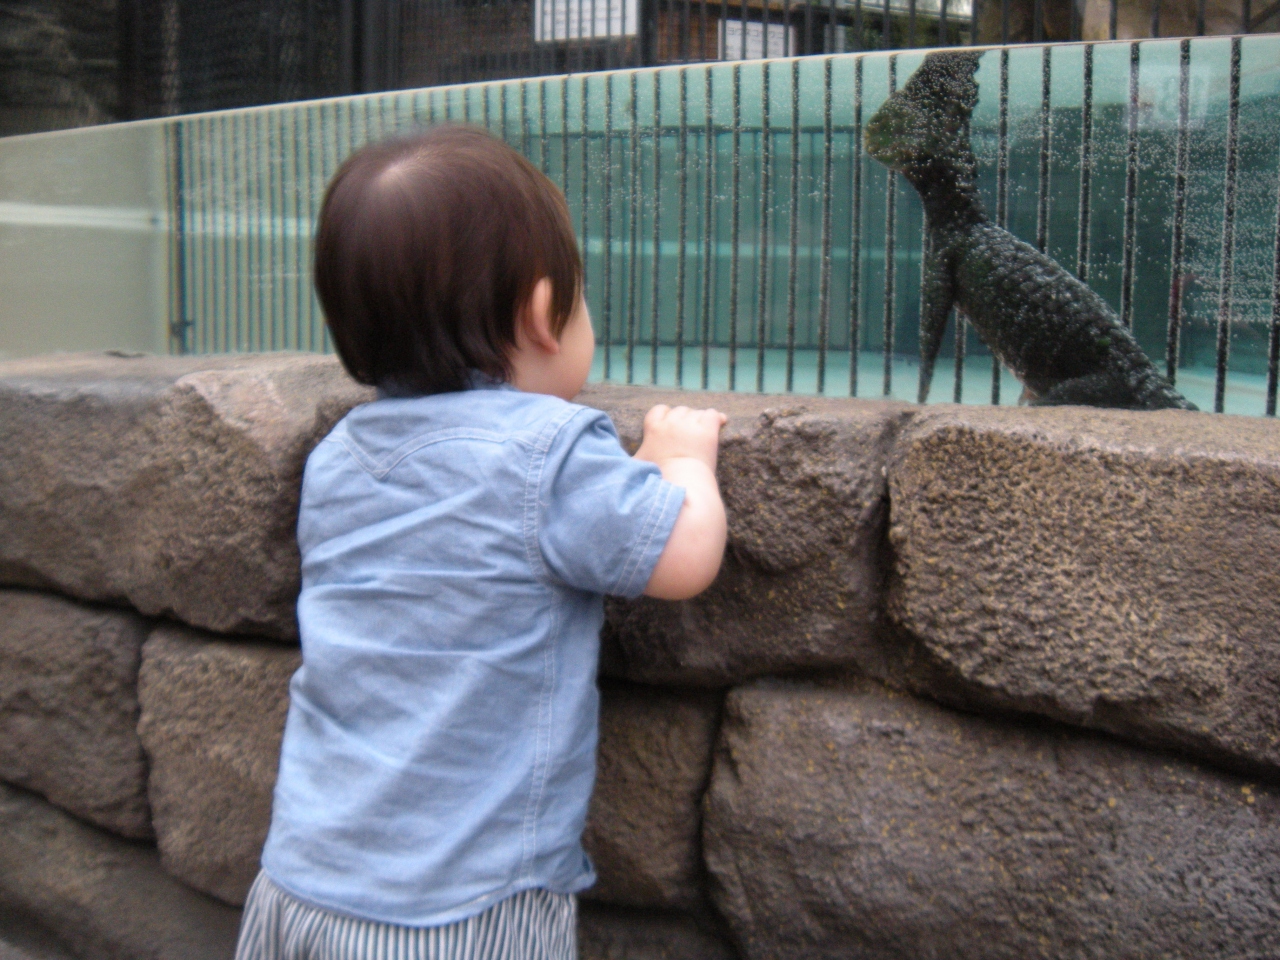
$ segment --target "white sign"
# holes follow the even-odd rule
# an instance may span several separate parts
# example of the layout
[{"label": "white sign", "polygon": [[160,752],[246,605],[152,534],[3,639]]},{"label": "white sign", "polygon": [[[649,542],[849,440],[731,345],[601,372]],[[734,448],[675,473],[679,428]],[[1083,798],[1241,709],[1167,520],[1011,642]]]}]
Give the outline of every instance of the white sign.
[{"label": "white sign", "polygon": [[757,21],[746,21],[745,26],[746,47],[743,53],[743,35],[744,23],[739,20],[721,20],[719,35],[721,60],[756,59],[783,57],[796,54],[796,28],[774,23],[768,24],[767,47],[765,41],[765,24]]},{"label": "white sign", "polygon": [[534,0],[534,38],[540,42],[630,36],[637,34],[638,12],[638,0]]}]

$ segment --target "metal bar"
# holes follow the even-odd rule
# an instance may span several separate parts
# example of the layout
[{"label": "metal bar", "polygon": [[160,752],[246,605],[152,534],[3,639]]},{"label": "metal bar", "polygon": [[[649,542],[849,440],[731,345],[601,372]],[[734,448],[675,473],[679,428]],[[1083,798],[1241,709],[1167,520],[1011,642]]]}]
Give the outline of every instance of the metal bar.
[{"label": "metal bar", "polygon": [[[997,223],[1002,228],[1007,228],[1008,210],[1008,178],[1009,156],[1008,125],[1009,97],[1009,52],[1007,48],[1000,51],[999,119],[998,138],[997,189]],[[993,350],[992,357],[991,402],[993,406],[999,406],[1001,395],[1001,364]]]},{"label": "metal bar", "polygon": [[1043,0],[1034,0],[1033,9],[1033,25],[1032,38],[1034,43],[1040,43],[1044,41],[1044,27]]},{"label": "metal bar", "polygon": [[1124,228],[1121,295],[1121,322],[1127,329],[1132,327],[1134,272],[1134,250],[1136,243],[1137,186],[1138,170],[1138,138],[1140,46],[1136,41],[1130,44],[1129,92],[1127,118],[1128,133],[1124,208],[1125,212]]},{"label": "metal bar", "polygon": [[634,382],[634,350],[638,317],[638,275],[639,261],[638,248],[641,188],[639,166],[638,76],[633,70],[630,74],[630,96],[631,118],[629,162],[629,190],[628,285],[625,358],[626,383]]},{"label": "metal bar", "polygon": [[283,263],[276,259],[282,255],[284,246],[284,194],[281,180],[283,171],[276,166],[276,158],[282,155],[278,138],[274,133],[282,125],[282,111],[277,109],[264,114],[267,130],[268,190],[271,200],[268,214],[272,231],[270,247],[271,316],[270,337],[271,349],[286,349],[284,325],[285,318],[280,296],[282,292],[280,281],[284,274]]},{"label": "metal bar", "polygon": [[740,41],[741,54],[739,59],[743,60],[747,59],[747,28],[748,6],[748,0],[742,0],[741,5],[740,19],[741,25],[741,43]]},{"label": "metal bar", "polygon": [[[589,152],[590,140],[588,87],[589,77],[584,74],[581,78],[581,101],[580,105],[581,121],[581,217],[580,242],[582,247],[583,269],[583,288],[585,297],[589,272],[588,220],[589,202]],[[566,140],[566,155],[568,151],[568,145]]]},{"label": "metal bar", "polygon": [[540,164],[543,174],[549,176],[550,170],[548,152],[547,123],[547,87],[549,80],[545,77],[538,80],[539,92],[540,119],[539,142]]},{"label": "metal bar", "polygon": [[978,41],[979,25],[979,19],[981,8],[981,0],[971,0],[970,32],[969,45],[977,45]]},{"label": "metal bar", "polygon": [[689,38],[691,22],[691,7],[690,0],[683,0],[681,17],[680,50],[680,59],[682,63],[688,63],[690,59],[690,50]]},{"label": "metal bar", "polygon": [[800,138],[799,115],[799,78],[800,62],[797,58],[791,62],[791,148],[789,235],[789,263],[787,305],[787,339],[785,381],[785,388],[788,393],[793,391],[797,311],[799,198],[799,166]]},{"label": "metal bar", "polygon": [[1235,198],[1238,152],[1241,40],[1238,36],[1231,39],[1230,86],[1224,191],[1223,232],[1218,315],[1214,411],[1223,413],[1230,344],[1230,324],[1233,294]]},{"label": "metal bar", "polygon": [[1117,0],[1110,0],[1109,11],[1109,39],[1114,41],[1117,37],[1118,5]]},{"label": "metal bar", "polygon": [[851,147],[852,184],[851,189],[849,331],[850,364],[849,381],[849,396],[857,397],[860,327],[860,310],[861,242],[862,224],[861,219],[863,158],[862,154],[863,118],[863,76],[864,58],[860,57],[855,60],[853,141]]},{"label": "metal bar", "polygon": [[891,25],[890,0],[884,0],[882,14],[882,22],[881,49],[889,49],[891,46]]},{"label": "metal bar", "polygon": [[1171,246],[1171,273],[1166,341],[1166,377],[1171,384],[1175,383],[1180,356],[1180,335],[1184,305],[1185,281],[1183,274],[1183,264],[1189,148],[1190,39],[1183,39],[1180,43],[1179,91],[1179,109],[1177,135],[1177,154],[1175,172],[1173,231]]},{"label": "metal bar", "polygon": [[1159,38],[1160,34],[1160,0],[1151,0],[1151,12],[1149,33],[1152,38]]},{"label": "metal bar", "polygon": [[603,375],[604,380],[609,380],[611,371],[612,271],[613,252],[612,247],[612,151],[613,73],[605,75],[604,160],[604,171],[605,179],[602,196],[603,210],[603,277],[604,291],[603,314],[603,340],[604,344]]},{"label": "metal bar", "polygon": [[[299,159],[303,149],[298,136],[299,119],[307,114],[308,108],[302,107],[290,112],[292,181],[287,193],[292,199],[294,230],[292,243],[293,289],[293,312],[297,333],[297,349],[304,349],[302,316],[304,267],[301,257],[300,241],[303,221],[301,171]],[[308,329],[305,350],[315,350],[314,342]],[[311,153],[311,144],[306,151]]]},{"label": "metal bar", "polygon": [[[896,232],[896,172],[890,169],[886,173],[886,206],[884,262],[883,359],[883,396],[890,396],[892,385],[892,361],[894,349],[895,248]],[[892,55],[888,63],[888,92],[891,97],[896,90],[896,67],[897,55]]]},{"label": "metal bar", "polygon": [[1009,0],[1001,0],[1001,43],[1006,45],[1010,42],[1009,29]]},{"label": "metal bar", "polygon": [[[526,159],[530,159],[530,131],[528,93],[529,81],[523,79],[518,82],[520,94],[519,102],[521,139],[521,152]],[[444,92],[447,98],[447,91]]]},{"label": "metal bar", "polygon": [[653,232],[653,252],[651,264],[651,335],[650,382],[656,384],[658,380],[658,361],[660,342],[659,319],[661,243],[660,221],[661,205],[662,112],[661,103],[661,75],[656,70],[653,74],[654,122],[653,199],[652,206]]},{"label": "metal bar", "polygon": [[1206,18],[1206,0],[1198,0],[1197,6],[1196,29],[1196,36],[1202,36],[1205,34]]},{"label": "metal bar", "polygon": [[688,67],[682,67],[679,76],[680,101],[679,160],[677,168],[679,199],[678,222],[678,250],[676,287],[675,382],[677,387],[683,387],[683,346],[684,342],[687,225],[687,171],[688,149]]},{"label": "metal bar", "polygon": [[[323,150],[323,139],[312,135],[312,108],[307,108],[304,114],[304,140],[310,147],[307,151],[307,169],[306,198],[307,222],[312,223],[317,212],[314,197],[315,173],[315,156],[318,150]],[[317,298],[311,284],[307,282],[305,289],[308,317],[308,327],[312,345],[315,341],[315,334],[318,328],[320,333],[321,349],[327,349],[328,328],[326,324],[320,323],[316,305]],[[301,261],[309,266],[310,236],[304,237],[299,230],[298,242]]]},{"label": "metal bar", "polygon": [[[170,307],[171,313],[169,324],[171,340],[176,340],[178,354],[186,354],[189,350],[188,332],[190,325],[187,292],[186,240],[187,234],[186,173],[185,144],[183,134],[184,124],[180,121],[174,121],[169,129],[173,163],[166,165],[166,178],[171,177],[170,194],[173,199],[173,211],[174,227],[172,243],[173,271],[175,295]],[[176,304],[176,319],[172,313]]]},{"label": "metal bar", "polygon": [[1089,265],[1091,168],[1092,164],[1092,121],[1093,45],[1087,43],[1084,47],[1082,123],[1080,158],[1080,183],[1077,258],[1077,277],[1087,283]]},{"label": "metal bar", "polygon": [[[569,86],[567,75],[560,78],[561,103],[561,187],[567,197],[569,189],[569,130],[568,126],[569,102],[568,90]],[[585,129],[582,134],[585,138]]]},{"label": "metal bar", "polygon": [[[913,48],[916,46],[916,0],[908,0],[908,47]],[[1009,0],[1005,0],[1006,5]]]},{"label": "metal bar", "polygon": [[719,24],[720,36],[720,48],[718,51],[719,58],[723,60],[730,60],[730,54],[728,48],[728,31],[727,27],[728,19],[728,0],[721,0],[720,7],[720,20]]},{"label": "metal bar", "polygon": [[761,152],[759,242],[758,252],[756,391],[764,393],[766,343],[768,335],[768,302],[771,235],[770,231],[771,129],[770,88],[770,63],[766,61],[762,66],[761,108],[762,112],[761,135]]},{"label": "metal bar", "polygon": [[713,262],[713,244],[714,228],[712,220],[716,165],[716,146],[713,139],[713,69],[705,68],[705,123],[704,146],[705,166],[703,231],[704,235],[704,261],[702,279],[701,382],[702,389],[707,389],[709,380],[710,331],[711,327],[711,277]]},{"label": "metal bar", "polygon": [[1273,273],[1272,308],[1272,317],[1269,335],[1267,394],[1266,396],[1266,416],[1276,416],[1277,376],[1280,369],[1280,176],[1277,176],[1277,201],[1275,223],[1275,247]]},{"label": "metal bar", "polygon": [[735,64],[733,68],[733,87],[732,106],[733,112],[731,214],[731,261],[730,282],[728,387],[731,392],[736,389],[737,347],[737,332],[739,305],[740,254],[740,220],[741,126],[741,64]]},{"label": "metal bar", "polygon": [[211,303],[214,292],[212,285],[215,268],[213,262],[216,257],[216,244],[212,239],[212,227],[211,218],[213,178],[208,168],[209,151],[212,137],[212,120],[207,117],[196,118],[198,159],[197,163],[200,207],[199,220],[200,281],[199,310],[200,323],[197,342],[201,353],[211,352]]},{"label": "metal bar", "polygon": [[701,0],[700,11],[700,58],[704,61],[711,59],[707,54],[707,10],[708,0]]},{"label": "metal bar", "polygon": [[789,57],[795,55],[791,38],[791,4],[792,0],[784,0],[783,11],[784,37],[784,56]]},{"label": "metal bar", "polygon": [[[863,12],[863,0],[855,0],[854,26],[855,38],[854,50],[861,51],[863,48],[864,29]],[[944,8],[947,0],[943,0]]]},{"label": "metal bar", "polygon": [[1046,253],[1048,242],[1049,220],[1049,192],[1052,120],[1051,105],[1051,48],[1046,46],[1041,49],[1041,99],[1039,120],[1040,126],[1040,143],[1037,194],[1037,230],[1036,247],[1042,253]]},{"label": "metal bar", "polygon": [[[224,150],[228,150],[228,141],[230,141],[230,159],[224,154],[223,175],[224,179],[222,228],[227,245],[227,255],[224,261],[224,270],[221,274],[231,288],[227,292],[232,296],[232,304],[228,306],[228,319],[234,318],[228,325],[228,334],[224,339],[224,351],[240,351],[240,280],[238,238],[238,204],[231,200],[235,208],[234,229],[228,229],[229,211],[226,206],[234,185],[234,173],[237,168],[235,157],[235,130],[238,114],[232,114],[226,119],[230,122],[222,129]],[[234,267],[231,260],[234,255]]]},{"label": "metal bar", "polygon": [[1251,0],[1242,0],[1240,34],[1248,34],[1251,29],[1252,12],[1251,5]]},{"label": "metal bar", "polygon": [[817,375],[817,394],[825,393],[825,378],[829,333],[830,303],[831,249],[832,155],[832,60],[828,57],[824,62],[824,81],[823,96],[824,126],[822,192],[821,260],[819,288],[819,333]]}]

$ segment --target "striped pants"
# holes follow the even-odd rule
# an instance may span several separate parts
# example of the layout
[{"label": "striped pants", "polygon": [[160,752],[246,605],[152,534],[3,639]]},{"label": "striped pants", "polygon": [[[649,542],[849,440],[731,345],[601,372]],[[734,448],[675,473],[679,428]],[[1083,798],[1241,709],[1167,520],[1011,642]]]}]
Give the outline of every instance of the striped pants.
[{"label": "striped pants", "polygon": [[432,927],[410,927],[353,918],[305,904],[276,886],[265,874],[260,872],[250,891],[243,914],[235,960],[577,960],[576,930],[577,898],[540,889],[527,890],[503,900],[482,913],[451,924]]}]

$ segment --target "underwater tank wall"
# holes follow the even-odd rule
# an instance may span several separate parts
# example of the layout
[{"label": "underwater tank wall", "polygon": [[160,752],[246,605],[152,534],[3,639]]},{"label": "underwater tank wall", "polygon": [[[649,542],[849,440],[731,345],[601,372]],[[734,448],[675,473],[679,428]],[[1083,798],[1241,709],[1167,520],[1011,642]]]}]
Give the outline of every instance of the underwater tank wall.
[{"label": "underwater tank wall", "polygon": [[[564,187],[586,254],[587,294],[600,341],[595,379],[736,390],[914,398],[918,349],[922,211],[915,191],[862,150],[862,127],[893,89],[907,82],[926,50],[686,66],[425,89],[191,116],[95,130],[0,141],[0,244],[38,235],[70,251],[92,227],[31,221],[26,206],[59,207],[68,186],[30,199],[41,170],[58,169],[64,183],[101,179],[105,208],[124,204],[111,195],[126,163],[60,160],[78,136],[161,142],[165,157],[148,159],[150,183],[164,185],[150,222],[149,297],[97,285],[82,292],[87,307],[152,315],[147,330],[168,324],[174,353],[328,348],[309,274],[310,230],[325,184],[343,158],[365,142],[448,121],[481,124],[508,140]],[[1201,409],[1263,414],[1276,382],[1272,332],[1277,322],[1277,202],[1280,190],[1280,37],[1265,36],[997,47],[982,56],[972,136],[984,202],[993,218],[1086,280],[1128,322],[1147,353]],[[1008,372],[994,376],[987,348],[970,332],[945,344],[930,399],[1014,403],[1021,388]],[[33,290],[23,305],[3,305],[4,326],[63,323],[67,304],[46,311]],[[91,258],[52,253],[62,284],[85,288],[77,269]],[[4,284],[32,283],[30,271],[7,255],[0,269]],[[6,332],[2,352],[33,352]]]}]

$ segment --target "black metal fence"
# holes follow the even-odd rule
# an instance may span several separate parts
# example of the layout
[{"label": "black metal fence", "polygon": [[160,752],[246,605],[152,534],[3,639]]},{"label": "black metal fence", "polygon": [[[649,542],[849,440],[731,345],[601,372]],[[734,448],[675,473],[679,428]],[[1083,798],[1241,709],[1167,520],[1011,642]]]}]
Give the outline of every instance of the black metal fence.
[{"label": "black metal fence", "polygon": [[1280,1],[1230,0],[1210,4],[1205,0],[602,0],[120,0],[120,98],[123,117],[150,117],[375,91],[669,64],[935,46],[1247,33],[1280,29]]}]

